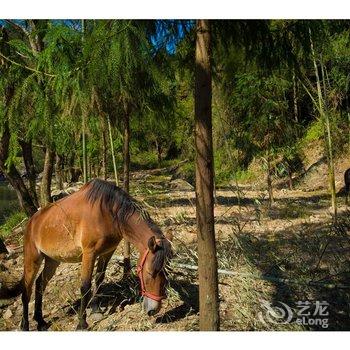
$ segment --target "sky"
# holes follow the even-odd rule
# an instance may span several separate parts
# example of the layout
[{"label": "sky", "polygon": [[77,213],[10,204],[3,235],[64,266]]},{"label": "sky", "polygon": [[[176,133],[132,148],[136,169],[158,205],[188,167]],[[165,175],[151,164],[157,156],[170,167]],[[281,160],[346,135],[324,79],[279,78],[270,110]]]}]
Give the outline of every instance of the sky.
[{"label": "sky", "polygon": [[[185,35],[185,31],[188,31],[194,24],[194,20],[187,20],[177,21],[177,26],[176,24],[176,20],[156,20],[156,34],[150,38],[152,43],[156,49],[158,49],[165,46],[167,52],[171,54],[175,53],[177,45]],[[56,19],[51,22],[58,24],[63,23],[68,26],[73,26],[76,28],[81,28],[80,20],[63,19]],[[176,26],[176,31],[173,33],[170,32],[167,24],[175,24]],[[20,25],[24,25],[24,19],[17,19],[13,21]],[[0,25],[2,26],[6,25],[5,19],[0,19]]]}]

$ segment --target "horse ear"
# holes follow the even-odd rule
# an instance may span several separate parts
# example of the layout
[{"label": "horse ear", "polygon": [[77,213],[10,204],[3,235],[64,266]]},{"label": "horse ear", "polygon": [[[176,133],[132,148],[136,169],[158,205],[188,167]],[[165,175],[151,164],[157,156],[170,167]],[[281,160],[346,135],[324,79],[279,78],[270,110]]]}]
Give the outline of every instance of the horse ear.
[{"label": "horse ear", "polygon": [[149,239],[148,244],[148,246],[149,250],[153,253],[155,253],[158,247],[158,243],[156,238],[157,237],[153,236]]}]

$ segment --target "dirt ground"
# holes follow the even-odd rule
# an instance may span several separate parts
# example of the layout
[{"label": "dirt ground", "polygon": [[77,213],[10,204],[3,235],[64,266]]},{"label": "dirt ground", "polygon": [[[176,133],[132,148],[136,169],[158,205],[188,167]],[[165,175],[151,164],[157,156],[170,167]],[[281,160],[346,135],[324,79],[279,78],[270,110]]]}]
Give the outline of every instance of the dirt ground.
[{"label": "dirt ground", "polygon": [[[284,188],[274,191],[275,201],[272,208],[268,208],[266,191],[257,189],[252,185],[217,189],[215,211],[218,259],[220,269],[233,272],[234,276],[220,273],[219,280],[221,329],[233,331],[246,330],[350,330],[350,274],[349,265],[350,243],[350,216],[343,197],[339,197],[339,217],[337,225],[333,225],[329,205],[329,197],[325,189],[309,190],[302,189],[289,190]],[[172,186],[170,176],[149,176],[133,181],[132,192],[137,199],[142,202],[162,229],[173,234],[173,247],[176,254],[172,263],[168,295],[159,314],[150,318],[142,313],[136,276],[132,276],[129,281],[122,281],[122,268],[118,259],[121,254],[121,245],[109,264],[105,281],[99,293],[103,296],[103,314],[88,314],[88,322],[92,331],[152,330],[156,331],[185,330],[198,330],[198,287],[196,271],[180,268],[178,264],[197,266],[195,210],[195,194],[193,190]],[[50,331],[74,331],[77,321],[76,311],[79,300],[79,264],[61,264],[45,293],[43,307],[45,319],[51,322]],[[22,307],[19,299],[0,302],[0,330],[18,330]],[[13,280],[19,278],[22,272],[22,253],[14,253],[0,263],[2,277]],[[6,242],[12,248],[20,246],[22,236],[17,236]],[[122,309],[119,305],[126,298],[134,299],[133,303]],[[300,317],[300,305],[308,306],[305,318]],[[326,304],[326,310],[320,311],[320,303]],[[30,304],[30,311],[32,316],[34,304],[33,299]],[[35,330],[36,324],[31,320],[31,329]],[[138,257],[133,250],[133,263]]]}]

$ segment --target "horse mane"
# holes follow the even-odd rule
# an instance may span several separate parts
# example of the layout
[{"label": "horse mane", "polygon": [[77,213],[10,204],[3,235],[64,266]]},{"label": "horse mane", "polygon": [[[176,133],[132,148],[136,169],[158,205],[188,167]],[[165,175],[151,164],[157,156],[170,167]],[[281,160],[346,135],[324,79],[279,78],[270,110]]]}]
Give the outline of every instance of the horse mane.
[{"label": "horse mane", "polygon": [[162,235],[161,239],[158,244],[158,247],[155,253],[152,266],[153,268],[152,275],[156,275],[166,267],[171,258],[172,258],[173,254],[170,241],[163,236],[165,235]]},{"label": "horse mane", "polygon": [[94,179],[89,181],[86,186],[88,189],[86,196],[91,205],[93,205],[97,202],[100,201],[101,208],[109,211],[114,221],[118,221],[118,225],[119,224],[125,225],[128,219],[138,210],[143,218],[146,214],[143,213],[144,210],[140,210],[139,206],[133,198],[126,192],[122,189],[111,182],[98,179]]},{"label": "horse mane", "polygon": [[133,198],[125,191],[113,183],[99,179],[93,179],[85,185],[88,189],[86,196],[91,205],[92,205],[99,201],[101,207],[109,211],[113,219],[113,221],[125,226],[127,221],[134,213],[138,213],[143,220],[145,221],[156,237],[161,239],[159,243],[159,247],[155,253],[153,264],[153,270],[155,274],[159,273],[164,267],[172,255],[170,242],[166,239],[161,230],[150,217],[148,212]]}]

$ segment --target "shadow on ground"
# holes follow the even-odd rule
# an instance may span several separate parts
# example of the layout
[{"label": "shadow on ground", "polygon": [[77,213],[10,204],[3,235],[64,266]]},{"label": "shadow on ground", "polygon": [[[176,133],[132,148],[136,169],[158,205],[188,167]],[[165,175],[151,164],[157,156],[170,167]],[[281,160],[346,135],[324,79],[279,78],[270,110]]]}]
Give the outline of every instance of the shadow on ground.
[{"label": "shadow on ground", "polygon": [[[218,247],[219,261],[224,257],[227,265],[236,266],[246,261],[263,275],[273,276],[285,282],[271,282],[274,286],[273,299],[268,301],[271,307],[281,307],[281,302],[286,304],[293,309],[294,320],[305,315],[304,330],[350,330],[350,270],[349,266],[350,254],[350,212],[347,211],[339,215],[337,224],[332,226],[332,222],[303,224],[288,230],[281,230],[271,239],[257,237],[251,232],[244,232],[224,242],[219,243]],[[330,314],[321,316],[317,306],[318,302],[325,302],[329,304],[324,312]],[[299,302],[310,302],[309,307],[303,313],[298,305]],[[328,327],[324,328],[319,320],[315,325],[315,318],[328,319]],[[238,255],[232,254],[234,250]],[[276,324],[281,320],[276,319]],[[240,251],[240,256],[236,251]]]},{"label": "shadow on ground", "polygon": [[199,312],[199,299],[198,301],[199,292],[198,285],[184,280],[170,280],[170,284],[173,289],[179,294],[180,298],[183,302],[183,303],[173,309],[166,312],[161,316],[156,319],[156,323],[169,323],[177,321],[191,315],[195,314]]}]

